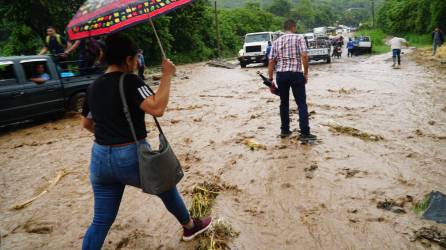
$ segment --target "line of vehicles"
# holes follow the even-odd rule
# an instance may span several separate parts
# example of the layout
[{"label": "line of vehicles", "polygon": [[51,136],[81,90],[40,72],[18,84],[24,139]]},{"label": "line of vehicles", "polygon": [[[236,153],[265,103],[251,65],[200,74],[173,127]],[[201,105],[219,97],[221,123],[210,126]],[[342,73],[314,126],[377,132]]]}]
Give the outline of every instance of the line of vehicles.
[{"label": "line of vehicles", "polygon": [[[309,59],[311,61],[324,61],[331,64],[332,52],[335,48],[333,45],[333,41],[342,37],[342,34],[348,33],[355,30],[352,28],[344,26],[337,27],[339,28],[329,27],[322,27],[314,28],[313,32],[302,34],[307,44]],[[268,47],[271,47],[272,42],[284,34],[281,32],[259,32],[255,33],[249,33],[245,35],[243,48],[239,52],[238,58],[241,68],[245,68],[247,65],[257,63],[263,63],[266,67],[268,64]],[[369,36],[362,36],[354,39],[354,45],[353,54],[357,55],[365,52],[370,54],[372,51],[372,42]]]},{"label": "line of vehicles", "polygon": [[[18,56],[16,57],[0,57],[0,127],[22,121],[33,120],[37,117],[62,114],[68,111],[80,111],[82,107],[88,86],[101,74],[97,71],[86,73],[70,65],[64,69],[49,56]],[[268,65],[268,56],[272,43],[284,33],[281,32],[259,32],[246,34],[243,47],[239,53],[238,59],[242,68],[254,63],[262,63]],[[327,27],[314,28],[312,33],[303,34],[307,44],[309,59],[313,61],[323,61],[331,64],[332,56],[332,43],[344,30],[335,30],[334,36]],[[355,50],[353,54],[372,51],[372,42],[369,37],[359,37],[355,42]]]}]

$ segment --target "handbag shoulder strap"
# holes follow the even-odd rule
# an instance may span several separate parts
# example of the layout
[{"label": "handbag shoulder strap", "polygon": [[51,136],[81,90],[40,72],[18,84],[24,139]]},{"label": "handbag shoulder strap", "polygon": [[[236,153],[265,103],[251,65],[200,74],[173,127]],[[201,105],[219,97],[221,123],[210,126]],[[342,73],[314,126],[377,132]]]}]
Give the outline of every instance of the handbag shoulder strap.
[{"label": "handbag shoulder strap", "polygon": [[[124,81],[127,74],[128,73],[123,73],[120,78],[119,83],[119,89],[122,102],[123,106],[123,110],[126,118],[129,124],[130,128],[133,138],[138,145],[138,141],[133,123],[129,110],[125,94],[124,87]],[[160,134],[164,135],[163,131],[157,119],[153,116],[154,119],[157,127],[160,133]],[[153,90],[149,87],[147,86],[151,93],[152,94],[154,94]]]},{"label": "handbag shoulder strap", "polygon": [[138,143],[138,141],[133,123],[129,110],[127,102],[125,95],[124,88],[124,80],[127,74],[128,73],[123,73],[120,78],[119,83],[119,88],[121,99],[123,106],[123,110],[126,118],[129,124],[132,135],[134,140],[137,145]]}]

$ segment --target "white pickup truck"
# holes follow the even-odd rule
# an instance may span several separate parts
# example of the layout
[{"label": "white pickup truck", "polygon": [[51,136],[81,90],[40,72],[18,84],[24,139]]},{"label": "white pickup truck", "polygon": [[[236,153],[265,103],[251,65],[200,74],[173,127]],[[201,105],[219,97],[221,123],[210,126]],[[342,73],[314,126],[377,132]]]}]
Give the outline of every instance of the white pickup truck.
[{"label": "white pickup truck", "polygon": [[353,42],[355,46],[354,49],[355,54],[363,53],[364,52],[372,54],[372,42],[370,37],[366,36],[362,36]]},{"label": "white pickup truck", "polygon": [[257,33],[249,33],[245,35],[245,39],[243,47],[239,52],[238,61],[239,59],[241,68],[245,68],[248,64],[255,63],[263,63],[265,66],[268,65],[268,59],[266,54],[268,46],[282,34],[278,32],[259,32]]}]

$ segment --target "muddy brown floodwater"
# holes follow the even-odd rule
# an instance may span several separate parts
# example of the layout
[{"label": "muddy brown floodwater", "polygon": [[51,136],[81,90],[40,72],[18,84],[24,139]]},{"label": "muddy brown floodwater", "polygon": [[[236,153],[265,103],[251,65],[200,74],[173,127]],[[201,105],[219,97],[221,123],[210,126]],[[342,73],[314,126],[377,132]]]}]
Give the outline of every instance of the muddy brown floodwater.
[{"label": "muddy brown floodwater", "polygon": [[[295,136],[289,139],[279,139],[279,99],[268,92],[256,75],[258,69],[266,73],[266,68],[230,69],[210,67],[202,63],[178,67],[179,75],[188,75],[175,80],[168,112],[161,120],[167,135],[186,170],[186,176],[179,186],[185,193],[202,181],[214,181],[238,187],[238,192],[224,191],[218,196],[212,212],[215,217],[223,217],[241,234],[230,243],[231,249],[424,249],[427,243],[411,240],[413,231],[435,223],[420,219],[412,210],[413,202],[420,199],[432,190],[446,192],[446,76],[408,60],[407,51],[403,58],[403,67],[397,70],[391,69],[389,54],[336,60],[331,64],[313,64],[307,90],[312,130],[322,141],[315,145],[300,145]],[[80,249],[84,232],[91,221],[93,204],[92,193],[88,178],[88,164],[93,136],[79,128],[79,116],[67,116],[61,120],[11,130],[0,134],[0,215],[1,249]],[[160,200],[129,186],[125,193],[117,219],[105,242],[104,249],[194,249],[197,242],[185,243],[180,241],[181,230],[173,217],[164,209]],[[22,210],[10,210],[13,206],[27,200],[45,189],[61,169],[68,172],[54,188]],[[399,200],[406,213],[397,213],[377,208],[378,203],[387,199]],[[247,138],[267,147],[252,151],[242,142]],[[297,128],[296,105],[292,104],[292,127]],[[149,141],[156,141],[151,117],[146,117],[147,124],[153,129]],[[432,249],[441,249],[437,245],[431,244]],[[190,203],[190,196],[185,194],[186,201]]]}]

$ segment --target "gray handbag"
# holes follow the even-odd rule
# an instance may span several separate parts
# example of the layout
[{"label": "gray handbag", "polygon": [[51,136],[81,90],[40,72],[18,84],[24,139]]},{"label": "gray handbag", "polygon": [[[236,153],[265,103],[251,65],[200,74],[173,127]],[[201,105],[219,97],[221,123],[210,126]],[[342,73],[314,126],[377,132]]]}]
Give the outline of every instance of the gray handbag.
[{"label": "gray handbag", "polygon": [[[165,136],[157,119],[153,117],[159,132],[159,150],[151,150],[148,144],[140,143],[137,139],[124,91],[124,80],[127,74],[125,72],[120,78],[119,87],[124,113],[129,124],[132,135],[137,145],[139,162],[140,178],[141,189],[146,193],[157,195],[170,190],[178,184],[184,175],[182,168],[179,161],[173,151]],[[149,88],[152,93],[154,92]]]}]

